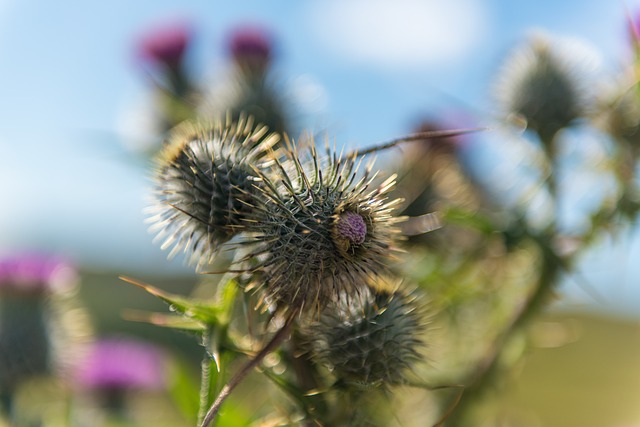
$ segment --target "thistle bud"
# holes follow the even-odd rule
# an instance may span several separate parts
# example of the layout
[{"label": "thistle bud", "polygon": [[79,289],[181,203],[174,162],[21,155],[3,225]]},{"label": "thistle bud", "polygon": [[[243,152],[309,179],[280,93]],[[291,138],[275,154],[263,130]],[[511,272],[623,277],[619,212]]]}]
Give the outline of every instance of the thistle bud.
[{"label": "thistle bud", "polygon": [[211,260],[218,248],[236,234],[244,219],[251,210],[254,188],[254,164],[280,139],[276,134],[268,134],[266,127],[253,127],[253,120],[242,120],[224,125],[219,122],[206,126],[199,124],[185,123],[174,130],[160,156],[155,175],[156,186],[154,196],[153,216],[148,220],[153,223],[151,230],[159,232],[157,238],[164,239],[163,248],[174,246],[168,256],[172,257],[181,250],[192,253],[189,260],[200,266]]},{"label": "thistle bud", "polygon": [[589,85],[584,80],[585,75],[593,67],[586,61],[586,57],[576,54],[577,49],[556,44],[544,37],[538,37],[515,50],[507,60],[498,81],[497,94],[499,103],[506,114],[515,115],[525,120],[528,128],[538,133],[544,143],[550,143],[557,132],[571,124],[576,119],[584,116],[590,107]]},{"label": "thistle bud", "polygon": [[367,281],[363,279],[387,272],[387,262],[393,258],[400,232],[396,225],[399,219],[391,214],[399,200],[388,201],[386,195],[394,185],[394,175],[375,187],[370,165],[361,175],[358,171],[359,159],[355,155],[343,159],[329,149],[325,158],[321,158],[313,148],[303,151],[302,156],[292,147],[287,152],[283,161],[270,174],[264,173],[260,175],[263,204],[256,212],[251,224],[252,233],[246,243],[252,248],[246,259],[259,260],[253,270],[261,273],[254,283],[264,290],[265,300],[280,307],[322,307],[340,294],[356,292]]},{"label": "thistle bud", "polygon": [[340,382],[348,387],[367,388],[403,383],[407,378],[407,374],[420,358],[420,350],[423,345],[422,337],[425,327],[413,295],[397,290],[390,292],[384,291],[380,293],[364,292],[356,297],[344,297],[334,304],[329,305],[322,313],[319,319],[304,329],[304,333],[307,338],[311,357],[316,363],[327,366],[335,375]]}]

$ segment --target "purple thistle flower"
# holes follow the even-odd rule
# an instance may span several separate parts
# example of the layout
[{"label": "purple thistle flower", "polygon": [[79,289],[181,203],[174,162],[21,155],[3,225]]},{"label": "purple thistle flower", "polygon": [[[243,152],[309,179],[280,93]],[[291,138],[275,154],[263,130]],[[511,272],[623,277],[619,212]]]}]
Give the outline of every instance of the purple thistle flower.
[{"label": "purple thistle flower", "polygon": [[192,31],[190,27],[183,23],[173,23],[153,28],[143,35],[140,39],[138,45],[138,52],[141,59],[148,62],[167,66],[171,68],[178,68],[182,61],[185,51],[191,40],[192,36]]},{"label": "purple thistle flower", "polygon": [[76,272],[70,263],[58,256],[35,253],[14,254],[0,259],[0,293],[41,293],[63,291],[73,286],[77,278]]},{"label": "purple thistle flower", "polygon": [[272,53],[272,42],[270,34],[265,30],[257,26],[251,26],[247,25],[236,29],[231,35],[228,44],[228,48],[231,56],[241,68],[246,68],[257,71],[264,71],[268,65],[270,61]]},{"label": "purple thistle flower", "polygon": [[84,363],[79,368],[77,375],[77,382],[82,388],[94,390],[117,390],[138,389],[155,390],[160,389],[164,386],[163,365],[163,355],[159,349],[150,344],[127,338],[108,338],[97,341],[91,348]]},{"label": "purple thistle flower", "polygon": [[338,217],[335,228],[336,230],[336,234],[338,238],[348,240],[350,244],[360,244],[364,243],[367,231],[366,224],[363,217],[357,213],[348,211]]}]

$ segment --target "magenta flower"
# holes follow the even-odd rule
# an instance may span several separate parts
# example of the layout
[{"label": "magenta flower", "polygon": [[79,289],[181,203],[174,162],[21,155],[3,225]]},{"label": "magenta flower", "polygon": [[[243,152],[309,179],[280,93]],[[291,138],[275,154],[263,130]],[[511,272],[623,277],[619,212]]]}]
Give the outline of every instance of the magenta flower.
[{"label": "magenta flower", "polygon": [[11,255],[0,258],[0,293],[42,293],[62,291],[68,289],[76,283],[77,275],[75,270],[70,263],[58,256],[49,255],[42,253],[25,253]]},{"label": "magenta flower", "polygon": [[257,26],[244,26],[238,28],[231,34],[228,45],[229,51],[233,59],[241,66],[245,66],[265,68],[269,63],[272,53],[272,39],[270,34],[265,30]]},{"label": "magenta flower", "polygon": [[119,390],[134,389],[157,390],[164,386],[164,356],[158,348],[150,344],[128,338],[107,338],[95,342],[89,352],[85,361],[79,368],[77,375],[77,382],[82,388],[94,390]]},{"label": "magenta flower", "polygon": [[161,26],[155,27],[150,30],[141,37],[138,44],[140,58],[149,62],[167,66],[171,68],[177,68],[181,64],[183,57],[192,37],[192,32],[191,27],[183,23],[174,23]]}]

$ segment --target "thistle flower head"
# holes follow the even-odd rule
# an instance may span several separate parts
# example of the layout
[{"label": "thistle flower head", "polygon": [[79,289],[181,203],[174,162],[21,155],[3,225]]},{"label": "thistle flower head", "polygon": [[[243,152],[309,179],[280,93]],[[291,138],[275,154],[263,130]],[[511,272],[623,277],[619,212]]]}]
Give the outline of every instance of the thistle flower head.
[{"label": "thistle flower head", "polygon": [[76,272],[68,262],[57,256],[36,252],[10,255],[0,259],[0,396],[13,393],[22,382],[29,378],[49,373],[54,364],[54,352],[52,346],[62,331],[54,329],[55,315],[49,296],[66,295],[77,282]]},{"label": "thistle flower head", "polygon": [[356,297],[345,297],[326,307],[319,319],[305,328],[303,333],[306,338],[312,360],[329,368],[343,384],[358,388],[399,384],[405,381],[409,371],[420,358],[420,349],[424,345],[421,336],[426,328],[413,295],[397,290],[377,293],[365,292]]},{"label": "thistle flower head", "polygon": [[132,388],[153,390],[161,388],[164,384],[164,357],[160,350],[151,344],[128,338],[104,338],[95,342],[78,368],[76,379],[79,386],[85,389],[128,389]]},{"label": "thistle flower head", "polygon": [[569,125],[576,119],[585,115],[588,109],[591,98],[589,94],[591,88],[585,80],[586,75],[592,70],[593,66],[582,53],[587,53],[583,46],[554,43],[545,37],[539,36],[517,49],[507,60],[498,81],[497,93],[498,99],[505,113],[517,115],[525,120],[528,127],[537,132],[544,142],[551,141],[556,133]]},{"label": "thistle flower head", "polygon": [[249,72],[264,73],[270,62],[272,51],[272,43],[270,34],[265,30],[257,26],[247,26],[236,28],[230,36],[228,44],[228,48],[231,56],[239,67],[245,71]]},{"label": "thistle flower head", "polygon": [[160,156],[155,175],[156,187],[154,196],[153,216],[148,220],[154,224],[151,229],[158,232],[158,238],[164,239],[163,248],[173,247],[170,257],[182,250],[191,254],[190,261],[202,265],[209,261],[222,243],[226,242],[237,233],[238,227],[249,212],[254,190],[254,165],[279,139],[278,135],[268,133],[266,127],[254,126],[252,119],[241,119],[237,123],[218,122],[208,125],[185,123],[177,127],[170,136],[168,142]]},{"label": "thistle flower head", "polygon": [[138,43],[138,51],[141,59],[150,63],[162,65],[171,68],[176,68],[181,64],[185,51],[191,40],[192,34],[191,28],[183,23],[173,23],[158,27],[152,28],[141,37]]},{"label": "thistle flower head", "polygon": [[67,290],[76,283],[77,275],[71,264],[60,257],[41,253],[25,253],[11,255],[0,259],[0,295],[5,294],[18,293],[43,294]]},{"label": "thistle flower head", "polygon": [[386,272],[388,260],[393,256],[400,230],[394,225],[400,220],[392,215],[395,204],[400,200],[388,201],[387,194],[393,186],[395,175],[378,185],[374,185],[375,176],[371,172],[370,164],[362,174],[357,171],[362,159],[355,156],[344,158],[327,148],[326,158],[321,158],[312,146],[301,154],[293,147],[287,151],[285,160],[278,161],[274,172],[260,174],[261,205],[257,207],[250,226],[246,229],[252,232],[246,242],[253,248],[245,259],[258,260],[255,285],[263,288],[266,301],[281,307],[323,306],[342,292],[356,292],[366,285],[367,278]]}]

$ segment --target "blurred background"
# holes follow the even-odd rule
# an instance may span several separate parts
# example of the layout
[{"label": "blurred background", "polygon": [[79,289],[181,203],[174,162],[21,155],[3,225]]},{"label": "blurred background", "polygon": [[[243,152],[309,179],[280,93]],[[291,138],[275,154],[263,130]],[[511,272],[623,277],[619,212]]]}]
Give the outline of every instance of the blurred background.
[{"label": "blurred background", "polygon": [[[188,294],[200,279],[179,255],[170,261],[148,231],[144,213],[150,189],[151,153],[166,125],[158,113],[157,70],[151,66],[144,38],[158,28],[178,28],[186,46],[179,59],[189,80],[216,99],[215,85],[228,70],[233,51],[229,36],[239,27],[259,28],[268,39],[271,70],[293,123],[289,128],[294,137],[304,130],[350,148],[366,147],[414,132],[426,121],[437,121],[449,128],[496,125],[495,78],[510,50],[532,34],[545,33],[572,43],[572,51],[589,61],[591,71],[605,82],[634,60],[630,23],[640,16],[640,1],[612,2],[602,0],[517,2],[502,0],[415,0],[238,1],[163,1],[57,2],[0,0],[0,255],[37,252],[60,256],[76,270],[75,307],[89,326],[77,336],[114,336],[140,339],[171,355],[171,370],[185,369],[183,388],[196,384],[201,349],[190,336],[123,319],[127,310],[163,310],[163,305],[117,276],[133,276],[175,293]],[[485,411],[500,414],[491,425],[519,425],[498,421],[515,419],[532,426],[640,426],[640,262],[640,238],[635,222],[618,235],[600,240],[579,258],[576,273],[563,276],[559,299],[542,321],[551,329],[518,367],[517,379],[485,406]],[[472,175],[489,180],[519,160],[500,134],[491,130],[469,137],[464,156]],[[165,417],[166,425],[191,425],[180,414],[189,412],[174,399],[156,396],[140,402],[142,425]],[[570,223],[590,194],[601,192],[604,184],[586,173],[561,215]],[[393,152],[380,155],[379,165],[393,164]],[[586,134],[580,143],[588,145],[594,135]]]}]

